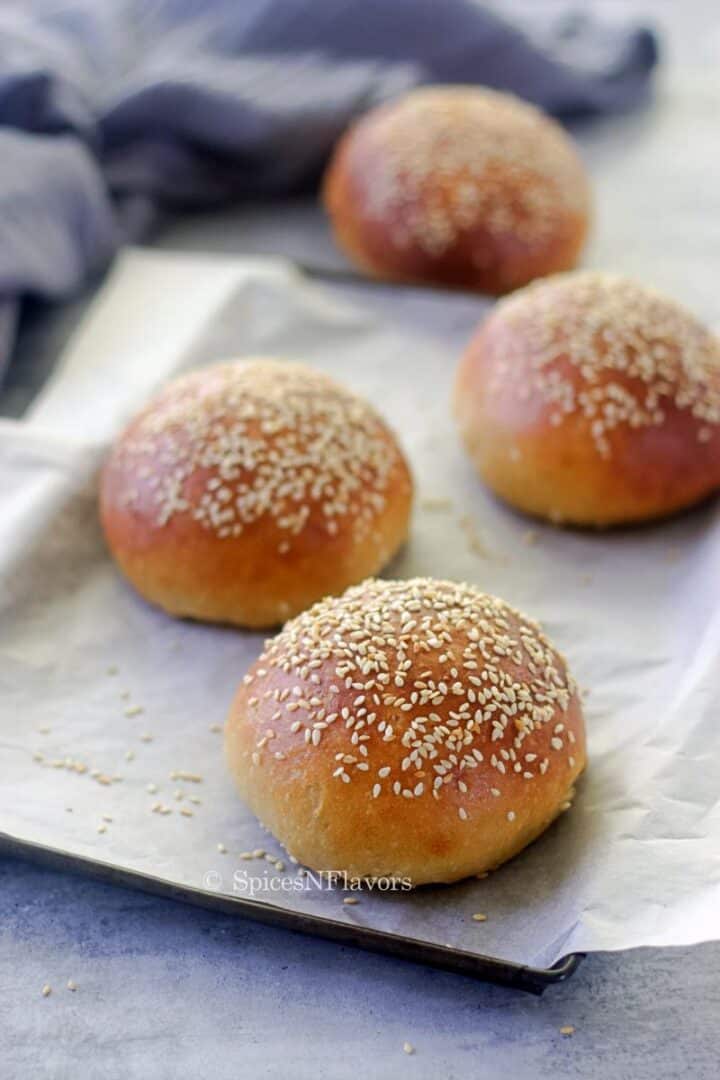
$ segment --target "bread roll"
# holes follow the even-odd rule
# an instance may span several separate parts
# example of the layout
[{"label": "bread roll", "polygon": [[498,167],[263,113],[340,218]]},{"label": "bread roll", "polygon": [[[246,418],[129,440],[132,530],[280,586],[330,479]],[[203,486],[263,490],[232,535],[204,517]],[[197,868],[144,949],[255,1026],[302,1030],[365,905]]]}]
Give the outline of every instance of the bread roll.
[{"label": "bread roll", "polygon": [[493,491],[519,509],[561,523],[600,526],[637,522],[669,514],[705,498],[720,486],[720,347],[717,338],[678,304],[631,280],[594,272],[576,272],[539,282],[501,302],[483,323],[462,359],[456,382],[455,407],[461,435],[478,472]]},{"label": "bread roll", "polygon": [[384,566],[407,537],[413,487],[408,467],[393,434],[370,405],[323,374],[301,365],[272,359],[220,364],[197,370],[170,383],[129,425],[117,441],[101,478],[101,514],[108,545],[122,571],[142,596],[175,615],[253,627],[274,626],[326,595],[339,592]]},{"label": "bread roll", "polygon": [[530,105],[510,95],[468,86],[436,87],[414,90],[398,101],[378,107],[359,120],[340,141],[325,175],[324,198],[337,242],[353,262],[372,275],[391,280],[432,283],[498,294],[514,289],[536,277],[573,267],[583,246],[589,226],[590,196],[586,173],[568,136],[557,123]]},{"label": "bread roll", "polygon": [[386,877],[409,878],[415,884],[450,882],[497,867],[537,837],[570,802],[575,781],[585,766],[585,739],[579,695],[564,660],[534,623],[502,601],[463,584],[426,579],[403,581],[368,580],[337,598],[326,599],[287,624],[245,676],[232,705],[226,728],[227,759],[243,800],[297,860],[316,871],[339,871],[358,878]]}]

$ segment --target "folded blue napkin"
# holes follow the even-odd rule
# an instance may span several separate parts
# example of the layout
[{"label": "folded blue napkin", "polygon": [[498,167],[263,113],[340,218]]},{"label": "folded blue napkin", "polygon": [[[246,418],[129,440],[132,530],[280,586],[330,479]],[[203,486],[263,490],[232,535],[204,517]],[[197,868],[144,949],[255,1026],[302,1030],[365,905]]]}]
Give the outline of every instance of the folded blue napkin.
[{"label": "folded blue napkin", "polygon": [[653,32],[638,26],[602,24],[581,16],[548,22],[535,10],[521,30],[472,0],[72,0],[4,0],[0,7],[0,373],[10,352],[19,302],[25,294],[60,299],[105,265],[122,241],[140,238],[160,206],[200,206],[248,196],[278,196],[312,187],[332,146],[350,120],[373,105],[421,82],[478,83],[511,90],[563,118],[630,108],[645,96],[658,53]]}]

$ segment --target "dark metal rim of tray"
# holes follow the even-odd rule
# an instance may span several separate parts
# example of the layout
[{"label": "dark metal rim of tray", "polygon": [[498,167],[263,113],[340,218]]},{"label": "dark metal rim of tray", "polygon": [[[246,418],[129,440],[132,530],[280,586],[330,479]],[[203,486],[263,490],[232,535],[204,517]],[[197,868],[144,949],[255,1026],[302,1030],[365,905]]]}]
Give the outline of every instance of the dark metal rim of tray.
[{"label": "dark metal rim of tray", "polygon": [[50,867],[84,874],[99,880],[233,915],[240,915],[268,925],[316,936],[340,943],[477,978],[481,980],[540,995],[548,986],[565,981],[576,971],[585,954],[570,953],[548,968],[537,968],[429,943],[416,939],[311,915],[306,915],[250,899],[220,894],[190,886],[177,885],[158,877],[34,842],[17,839],[0,832],[0,849],[8,854],[27,858]]}]

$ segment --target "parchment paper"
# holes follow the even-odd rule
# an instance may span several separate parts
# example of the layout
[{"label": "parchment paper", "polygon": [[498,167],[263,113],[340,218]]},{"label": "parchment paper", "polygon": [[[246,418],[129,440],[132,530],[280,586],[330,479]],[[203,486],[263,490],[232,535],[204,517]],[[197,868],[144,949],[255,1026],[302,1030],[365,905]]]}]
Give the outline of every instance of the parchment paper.
[{"label": "parchment paper", "polygon": [[[256,899],[523,963],[547,964],[570,951],[691,943],[720,936],[720,729],[717,697],[720,684],[720,541],[716,503],[653,527],[597,534],[559,530],[534,523],[503,507],[484,491],[458,444],[448,404],[458,354],[486,306],[485,301],[438,293],[310,285],[284,263],[132,252],[123,258],[29,420],[0,424],[0,830],[17,838],[50,844],[186,884],[249,896],[250,878],[294,879],[299,872],[238,801],[224,767],[220,726],[237,682],[260,649],[260,635],[175,621],[146,605],[121,580],[105,551],[96,516],[96,469],[117,429],[159,383],[175,371],[236,354],[270,354],[305,360],[331,373],[375,401],[399,434],[413,466],[419,494],[410,544],[386,573],[393,576],[434,575],[471,581],[540,618],[589,694],[586,703],[590,764],[573,808],[536,845],[486,879],[409,894],[362,894],[358,905],[343,905],[341,890],[263,888]],[[285,863],[281,870],[263,858],[241,860],[240,853],[262,848]]]}]

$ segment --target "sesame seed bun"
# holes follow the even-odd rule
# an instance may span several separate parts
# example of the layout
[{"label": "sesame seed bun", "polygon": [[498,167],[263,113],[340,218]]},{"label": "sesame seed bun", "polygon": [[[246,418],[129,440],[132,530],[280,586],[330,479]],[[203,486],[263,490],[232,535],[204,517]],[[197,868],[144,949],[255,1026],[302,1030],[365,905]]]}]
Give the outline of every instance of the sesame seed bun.
[{"label": "sesame seed bun", "polygon": [[536,283],[499,303],[471,342],[460,365],[455,388],[455,410],[462,438],[480,475],[494,492],[521,510],[559,523],[601,526],[637,522],[670,514],[701,500],[720,487],[720,347],[717,338],[680,305],[635,282],[617,276],[592,272],[575,272]]},{"label": "sesame seed bun", "polygon": [[337,598],[324,600],[286,625],[247,673],[235,697],[226,726],[226,747],[229,764],[243,799],[297,860],[316,871],[336,870],[360,878],[390,876],[410,878],[414,885],[453,881],[497,867],[535,839],[570,802],[574,782],[585,766],[584,728],[578,692],[562,658],[534,623],[504,603],[467,585],[429,579],[403,581],[368,580]]},{"label": "sesame seed bun", "polygon": [[144,598],[175,615],[252,627],[274,626],[326,595],[336,593],[382,568],[406,539],[412,500],[412,481],[406,461],[391,431],[369,404],[328,377],[303,365],[275,360],[256,360],[215,365],[192,372],[168,384],[127,427],[116,443],[102,474],[100,497],[101,517],[108,545],[121,570]]},{"label": "sesame seed bun", "polygon": [[372,275],[389,280],[425,282],[498,294],[520,287],[536,277],[573,267],[584,244],[589,225],[590,195],[586,172],[563,128],[536,108],[510,95],[468,86],[436,87],[414,90],[399,100],[374,109],[352,126],[337,146],[324,180],[324,200],[338,244],[353,262]]}]

